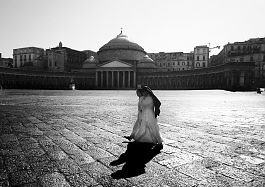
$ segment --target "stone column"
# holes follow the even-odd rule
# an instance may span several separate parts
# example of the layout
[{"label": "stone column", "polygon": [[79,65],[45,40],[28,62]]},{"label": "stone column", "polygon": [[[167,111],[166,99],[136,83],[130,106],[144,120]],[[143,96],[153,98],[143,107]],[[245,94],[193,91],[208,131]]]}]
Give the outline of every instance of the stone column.
[{"label": "stone column", "polygon": [[117,71],[117,88],[119,88],[119,71]]},{"label": "stone column", "polygon": [[136,88],[136,72],[134,70],[133,79],[133,87]]},{"label": "stone column", "polygon": [[97,88],[98,86],[98,71],[96,71],[96,84],[95,82]]},{"label": "stone column", "polygon": [[128,71],[128,88],[132,87],[131,86],[130,84],[131,82],[131,71]]},{"label": "stone column", "polygon": [[102,89],[103,85],[103,72],[105,71],[101,71],[101,84],[100,86]]},{"label": "stone column", "polygon": [[106,71],[106,86],[108,89],[108,72],[110,71]]},{"label": "stone column", "polygon": [[113,89],[114,85],[114,73],[115,72],[111,71],[112,73],[111,86]]},{"label": "stone column", "polygon": [[122,86],[124,89],[125,85],[125,71],[121,72],[123,73],[123,84]]}]

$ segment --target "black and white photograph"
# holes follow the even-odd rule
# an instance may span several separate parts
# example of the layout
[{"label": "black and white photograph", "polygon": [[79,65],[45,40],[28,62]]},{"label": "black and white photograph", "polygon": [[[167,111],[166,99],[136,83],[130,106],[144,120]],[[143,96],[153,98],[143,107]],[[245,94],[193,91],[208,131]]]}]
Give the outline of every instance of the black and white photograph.
[{"label": "black and white photograph", "polygon": [[0,0],[0,187],[265,187],[265,0]]}]

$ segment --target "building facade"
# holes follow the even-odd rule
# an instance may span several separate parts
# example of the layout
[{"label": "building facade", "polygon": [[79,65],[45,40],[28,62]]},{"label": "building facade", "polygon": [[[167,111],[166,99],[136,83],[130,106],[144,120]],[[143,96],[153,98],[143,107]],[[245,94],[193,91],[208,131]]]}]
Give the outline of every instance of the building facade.
[{"label": "building facade", "polygon": [[251,64],[255,66],[255,80],[262,83],[265,78],[265,38],[254,38],[243,42],[239,42],[229,43],[225,45],[221,52],[217,55],[216,55],[211,58],[211,66],[216,66],[228,63],[243,63],[247,64],[247,63]]},{"label": "building facade", "polygon": [[65,70],[66,57],[65,53],[59,51],[53,50],[47,50],[48,65],[47,63],[48,72],[49,71],[60,72],[64,72]]},{"label": "building facade", "polygon": [[13,49],[13,66],[16,68],[22,68],[39,69],[43,69],[45,65],[44,63],[45,51],[44,49],[35,47],[25,47],[27,48],[23,48]]},{"label": "building facade", "polygon": [[13,67],[13,59],[11,58],[2,58],[2,54],[0,52],[0,67]]},{"label": "building facade", "polygon": [[175,52],[168,53],[162,52],[158,52],[160,53],[148,53],[149,57],[155,61],[157,67],[157,71],[165,72],[168,71],[180,71],[189,70],[193,68],[193,59],[194,59],[192,51],[191,53]]},{"label": "building facade", "polygon": [[47,51],[48,65],[48,70],[53,71],[71,72],[74,69],[81,69],[83,65],[83,62],[86,60],[87,56],[85,52],[74,50],[72,49],[67,47],[63,47],[62,42],[60,42],[58,47],[52,48],[45,51]]},{"label": "building facade", "polygon": [[204,68],[208,67],[209,59],[209,47],[207,45],[204,45],[200,46],[196,46],[194,49],[194,69],[197,69]]}]

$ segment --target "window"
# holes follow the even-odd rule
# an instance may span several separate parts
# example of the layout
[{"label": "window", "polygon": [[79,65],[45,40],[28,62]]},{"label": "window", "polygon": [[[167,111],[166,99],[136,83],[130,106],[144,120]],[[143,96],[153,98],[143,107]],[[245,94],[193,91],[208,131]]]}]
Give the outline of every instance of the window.
[{"label": "window", "polygon": [[250,61],[253,61],[253,56],[250,56]]},{"label": "window", "polygon": [[205,60],[205,56],[203,56],[203,60]]},{"label": "window", "polygon": [[231,50],[234,50],[234,46],[231,46]]},{"label": "window", "polygon": [[196,67],[200,67],[200,63],[196,63]]},{"label": "window", "polygon": [[203,67],[205,67],[206,66],[204,61],[203,63]]},{"label": "window", "polygon": [[182,62],[182,65],[185,65],[185,62]]},{"label": "window", "polygon": [[197,56],[197,60],[199,60],[199,56]]}]

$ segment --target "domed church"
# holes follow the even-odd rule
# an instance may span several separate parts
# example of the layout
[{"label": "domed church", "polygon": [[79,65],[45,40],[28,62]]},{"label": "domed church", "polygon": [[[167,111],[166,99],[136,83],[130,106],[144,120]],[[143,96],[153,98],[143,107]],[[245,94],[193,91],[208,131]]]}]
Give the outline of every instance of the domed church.
[{"label": "domed church", "polygon": [[123,34],[122,29],[120,34],[101,47],[97,53],[98,59],[98,64],[96,70],[96,87],[100,89],[132,89],[136,88],[137,74],[138,71],[142,71],[148,69],[152,69],[152,71],[156,68],[155,64],[152,59],[148,57],[146,52],[141,46],[136,43],[129,40],[127,36]]}]

